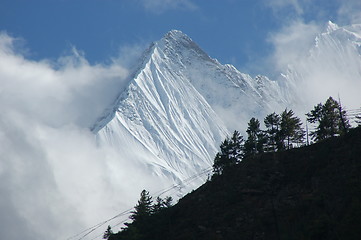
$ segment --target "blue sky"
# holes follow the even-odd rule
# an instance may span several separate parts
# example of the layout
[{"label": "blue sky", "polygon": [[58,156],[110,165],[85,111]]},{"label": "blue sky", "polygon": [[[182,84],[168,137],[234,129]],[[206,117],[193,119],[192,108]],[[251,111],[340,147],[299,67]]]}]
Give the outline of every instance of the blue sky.
[{"label": "blue sky", "polygon": [[199,44],[210,56],[216,58],[223,63],[232,63],[245,72],[262,71],[251,67],[273,53],[274,46],[269,40],[270,36],[280,31],[293,21],[323,25],[330,20],[342,25],[348,24],[353,21],[354,15],[361,11],[361,5],[355,0],[218,0],[71,0],[0,0],[0,31],[4,31],[12,37],[23,39],[22,45],[27,51],[26,57],[32,59],[55,59],[68,53],[71,48],[75,47],[84,53],[86,59],[91,63],[106,63],[112,58],[118,56],[121,49],[128,48],[145,48],[150,42],[160,39],[168,30],[175,29],[183,31]]}]

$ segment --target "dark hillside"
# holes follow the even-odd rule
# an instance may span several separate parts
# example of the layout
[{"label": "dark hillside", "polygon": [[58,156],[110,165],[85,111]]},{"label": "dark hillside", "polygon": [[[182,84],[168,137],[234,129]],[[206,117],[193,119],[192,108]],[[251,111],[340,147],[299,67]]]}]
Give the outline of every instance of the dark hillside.
[{"label": "dark hillside", "polygon": [[[221,239],[228,240],[237,239],[325,239],[329,240],[338,239],[360,239],[361,229],[361,127],[350,131],[346,136],[329,139],[310,146],[283,152],[263,154],[251,159],[244,160],[239,164],[223,173],[179,201],[177,205],[149,218],[147,230],[137,235],[142,237],[136,239],[204,240]],[[122,239],[122,233],[111,236],[111,240]]]}]

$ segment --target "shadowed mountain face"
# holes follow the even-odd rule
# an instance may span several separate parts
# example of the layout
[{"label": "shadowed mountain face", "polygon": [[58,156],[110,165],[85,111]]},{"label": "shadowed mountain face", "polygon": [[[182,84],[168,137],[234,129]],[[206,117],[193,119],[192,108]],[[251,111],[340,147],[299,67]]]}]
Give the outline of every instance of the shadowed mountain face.
[{"label": "shadowed mountain face", "polygon": [[[263,154],[253,158],[245,160],[216,177],[182,199],[174,206],[150,217],[143,229],[139,229],[138,239],[161,239],[184,240],[195,239],[200,240],[225,239],[229,240],[250,239],[344,239],[358,239],[361,234],[361,175],[361,128],[351,130],[346,136],[331,139],[309,146],[284,152]],[[121,234],[112,235],[111,240],[123,239]]]}]

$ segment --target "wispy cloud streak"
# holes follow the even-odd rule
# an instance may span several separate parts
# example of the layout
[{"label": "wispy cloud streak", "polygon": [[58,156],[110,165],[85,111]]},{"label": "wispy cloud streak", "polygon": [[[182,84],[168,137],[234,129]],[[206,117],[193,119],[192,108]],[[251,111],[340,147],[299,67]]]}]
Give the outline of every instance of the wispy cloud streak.
[{"label": "wispy cloud streak", "polygon": [[152,1],[146,0],[139,0],[139,1],[145,9],[145,10],[149,11],[153,13],[160,14],[169,10],[173,10],[177,9],[184,10],[193,10],[197,9],[197,5],[191,0],[150,0]]}]

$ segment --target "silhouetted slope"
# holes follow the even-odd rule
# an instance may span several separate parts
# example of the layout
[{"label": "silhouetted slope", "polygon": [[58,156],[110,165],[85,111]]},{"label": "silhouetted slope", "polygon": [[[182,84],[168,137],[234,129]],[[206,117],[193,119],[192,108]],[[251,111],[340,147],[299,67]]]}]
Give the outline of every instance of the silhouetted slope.
[{"label": "silhouetted slope", "polygon": [[[251,159],[244,160],[238,165],[228,170],[221,176],[216,177],[192,193],[181,199],[177,205],[150,218],[145,232],[140,231],[145,239],[170,239],[174,240],[207,239],[303,239],[361,239],[361,128],[351,130],[345,137],[333,138],[310,146],[278,153],[271,153],[263,154]],[[111,239],[122,239],[120,233]]]}]

